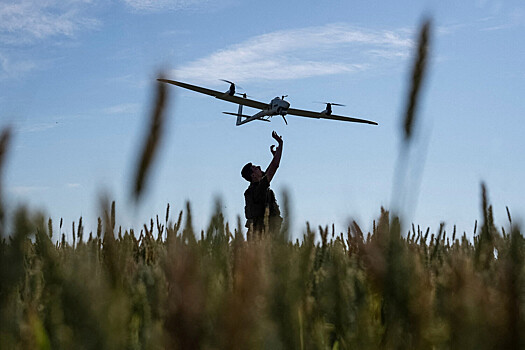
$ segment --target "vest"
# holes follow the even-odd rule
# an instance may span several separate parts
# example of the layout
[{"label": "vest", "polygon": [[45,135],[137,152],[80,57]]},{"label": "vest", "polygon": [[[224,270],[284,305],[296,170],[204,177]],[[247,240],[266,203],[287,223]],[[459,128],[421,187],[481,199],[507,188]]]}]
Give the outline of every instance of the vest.
[{"label": "vest", "polygon": [[276,200],[274,192],[269,187],[269,183],[265,175],[260,182],[250,184],[250,185],[244,194],[245,200],[245,213],[246,219],[257,221],[264,219],[265,210],[268,206],[270,217],[276,216],[280,216],[280,210]]}]

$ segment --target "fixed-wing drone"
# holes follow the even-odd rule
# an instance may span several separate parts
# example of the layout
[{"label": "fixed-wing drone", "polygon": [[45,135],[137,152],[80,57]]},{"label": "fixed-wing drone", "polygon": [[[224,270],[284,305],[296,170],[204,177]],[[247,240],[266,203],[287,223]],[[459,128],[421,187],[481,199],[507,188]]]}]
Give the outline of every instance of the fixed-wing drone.
[{"label": "fixed-wing drone", "polygon": [[[270,101],[269,104],[247,98],[247,94],[242,94],[236,93],[235,84],[226,80],[222,80],[230,84],[230,88],[226,92],[222,92],[177,81],[164,79],[157,79],[158,81],[174,85],[208,95],[213,96],[219,99],[238,104],[239,106],[238,113],[226,112],[222,113],[237,116],[236,126],[238,126],[256,120],[266,121],[269,122],[271,117],[280,114],[287,125],[285,115],[292,115],[320,119],[325,119],[378,125],[376,122],[362,119],[336,115],[332,114],[332,105],[340,106],[340,104],[332,103],[326,103],[326,107],[323,111],[319,112],[290,108],[290,103],[283,99],[288,96],[276,97]],[[243,106],[246,106],[261,110],[253,115],[243,115]]]}]

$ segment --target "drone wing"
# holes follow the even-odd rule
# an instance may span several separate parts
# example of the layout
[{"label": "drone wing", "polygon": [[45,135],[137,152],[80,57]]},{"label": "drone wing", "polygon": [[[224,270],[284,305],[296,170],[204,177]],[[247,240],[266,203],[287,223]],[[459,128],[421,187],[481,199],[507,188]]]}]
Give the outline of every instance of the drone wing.
[{"label": "drone wing", "polygon": [[238,104],[262,110],[267,108],[268,104],[254,100],[230,95],[226,92],[222,92],[201,87],[177,81],[164,79],[157,79],[158,81],[174,85],[204,94],[212,96],[219,99]]},{"label": "drone wing", "polygon": [[321,119],[336,120],[350,122],[363,123],[375,125],[379,125],[376,122],[362,119],[343,116],[335,115],[334,114],[328,115],[324,113],[298,109],[290,108],[286,111],[288,115],[293,115],[312,118]]}]

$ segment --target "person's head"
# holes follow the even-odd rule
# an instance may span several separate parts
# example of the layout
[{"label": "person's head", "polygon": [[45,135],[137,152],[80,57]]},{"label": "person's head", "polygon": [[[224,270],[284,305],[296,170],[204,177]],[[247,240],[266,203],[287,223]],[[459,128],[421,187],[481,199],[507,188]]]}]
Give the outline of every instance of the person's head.
[{"label": "person's head", "polygon": [[242,168],[241,172],[241,176],[249,182],[257,182],[261,180],[264,175],[263,171],[261,170],[260,166],[253,165],[252,163],[248,163]]}]

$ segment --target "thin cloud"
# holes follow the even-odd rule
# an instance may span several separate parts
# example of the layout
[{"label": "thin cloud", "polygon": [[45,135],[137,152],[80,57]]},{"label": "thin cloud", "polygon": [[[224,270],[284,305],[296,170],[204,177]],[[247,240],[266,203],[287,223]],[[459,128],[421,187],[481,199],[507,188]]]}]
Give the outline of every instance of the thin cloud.
[{"label": "thin cloud", "polygon": [[45,123],[36,123],[28,125],[22,126],[19,131],[19,132],[24,133],[30,133],[41,132],[49,130],[58,126],[58,122],[49,122]]},{"label": "thin cloud", "polygon": [[489,27],[481,28],[480,31],[497,31],[510,28],[514,26],[510,24],[500,24],[502,25],[497,25]]},{"label": "thin cloud", "polygon": [[79,188],[83,186],[79,183],[68,183],[67,182],[66,187],[71,189],[75,188]]},{"label": "thin cloud", "polygon": [[25,74],[37,68],[37,64],[33,61],[29,60],[13,60],[4,55],[0,53],[0,79],[12,78],[16,78]]},{"label": "thin cloud", "polygon": [[[437,26],[436,31],[437,35],[449,35],[457,33],[457,32],[466,28],[470,26],[469,24],[465,23],[458,23],[454,24]],[[482,20],[486,20],[488,19],[484,19]]]},{"label": "thin cloud", "polygon": [[155,12],[159,11],[168,10],[179,10],[203,4],[207,2],[207,0],[122,0],[125,4],[134,10],[141,11]]},{"label": "thin cloud", "polygon": [[118,114],[135,114],[140,111],[139,110],[139,104],[133,103],[130,103],[126,104],[120,104],[105,108],[103,111],[104,114],[109,114],[113,115]]},{"label": "thin cloud", "polygon": [[279,31],[254,37],[244,42],[216,52],[208,56],[186,64],[174,71],[174,75],[178,78],[193,82],[206,83],[214,82],[219,78],[226,78],[241,82],[256,79],[276,80],[295,79],[326,75],[357,72],[367,69],[383,60],[392,60],[407,57],[413,45],[409,32],[405,30],[393,31],[374,31],[350,27],[346,25],[334,24],[320,27],[312,27],[293,30]]},{"label": "thin cloud", "polygon": [[90,0],[50,0],[46,1],[38,0],[21,0],[23,1],[0,3],[0,42],[8,44],[26,44],[49,37],[60,36],[72,36],[81,29],[88,27],[95,27],[100,23],[95,19],[81,16],[81,10],[85,3],[90,3]]},{"label": "thin cloud", "polygon": [[505,15],[492,21],[497,23],[490,25],[484,27],[479,30],[483,31],[496,31],[500,30],[513,29],[519,27],[523,27],[525,23],[525,11],[521,9],[515,9]]}]

